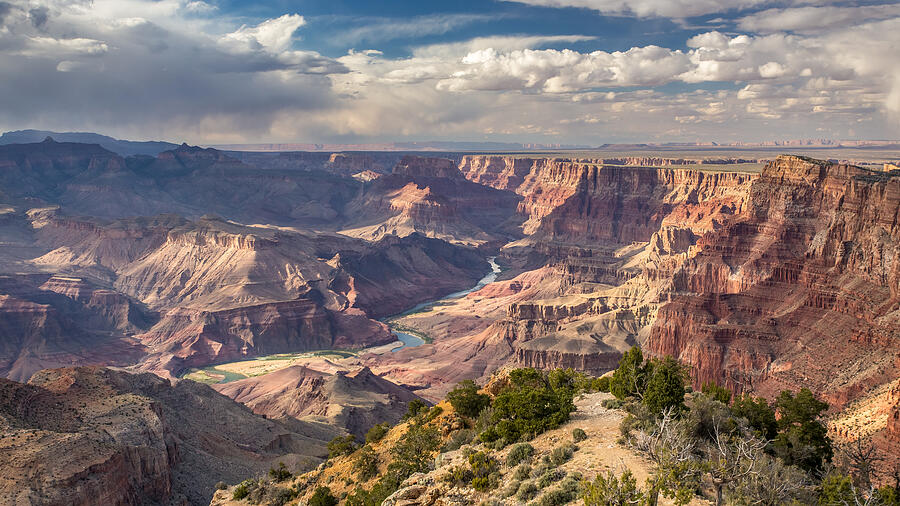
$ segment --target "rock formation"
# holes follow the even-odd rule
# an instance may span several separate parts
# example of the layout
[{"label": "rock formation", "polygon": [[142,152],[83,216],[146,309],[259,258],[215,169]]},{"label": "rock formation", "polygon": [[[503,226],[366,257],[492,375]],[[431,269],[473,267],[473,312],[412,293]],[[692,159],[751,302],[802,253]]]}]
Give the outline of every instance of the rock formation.
[{"label": "rock formation", "polygon": [[174,384],[150,374],[133,375],[108,369],[87,367],[41,371],[27,385],[0,378],[0,502],[13,504],[72,505],[105,504],[207,504],[217,481],[233,482],[266,470],[280,459],[293,466],[311,467],[326,453],[325,442],[340,432],[327,426],[295,421],[288,423],[267,420],[205,386],[187,381]]},{"label": "rock formation", "polygon": [[300,365],[289,367],[263,376],[214,385],[217,391],[249,407],[256,413],[275,419],[290,417],[302,420],[317,421],[340,427],[355,435],[358,441],[364,441],[366,432],[374,425],[382,422],[397,423],[407,411],[409,401],[420,398],[410,391],[375,375],[366,367],[351,372],[339,371],[334,374],[323,373]]}]

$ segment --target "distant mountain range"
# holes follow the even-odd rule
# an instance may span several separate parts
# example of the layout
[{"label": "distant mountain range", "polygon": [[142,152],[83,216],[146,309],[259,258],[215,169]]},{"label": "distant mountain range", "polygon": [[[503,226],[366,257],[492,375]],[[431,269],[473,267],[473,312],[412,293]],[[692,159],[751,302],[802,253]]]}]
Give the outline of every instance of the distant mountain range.
[{"label": "distant mountain range", "polygon": [[138,155],[146,155],[155,156],[161,152],[177,148],[177,144],[159,141],[136,141],[122,140],[99,134],[87,132],[57,132],[37,130],[21,130],[3,133],[0,137],[0,145],[33,143],[40,142],[51,136],[56,142],[67,142],[91,144],[98,144],[103,148],[123,156]]}]

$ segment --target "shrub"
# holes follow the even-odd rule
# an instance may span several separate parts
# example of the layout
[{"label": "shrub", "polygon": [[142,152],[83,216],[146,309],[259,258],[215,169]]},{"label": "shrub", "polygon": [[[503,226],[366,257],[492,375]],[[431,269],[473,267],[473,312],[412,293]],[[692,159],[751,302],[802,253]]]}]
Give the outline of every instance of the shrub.
[{"label": "shrub", "polygon": [[357,473],[358,477],[361,481],[367,481],[377,475],[378,471],[378,457],[369,445],[364,445],[360,451],[353,465],[353,469]]},{"label": "shrub", "polygon": [[702,385],[701,392],[709,397],[727,405],[731,402],[732,392],[714,382],[707,382]]},{"label": "shrub", "polygon": [[645,503],[645,494],[638,489],[637,481],[629,470],[625,470],[621,476],[617,478],[610,470],[604,475],[599,473],[593,482],[585,482],[582,486],[583,490],[581,494],[585,506],[627,506]]},{"label": "shrub", "polygon": [[269,499],[268,504],[271,506],[283,506],[292,500],[296,498],[295,493],[290,489],[278,489]]},{"label": "shrub", "polygon": [[441,479],[446,482],[457,486],[470,484],[474,478],[474,474],[470,468],[465,466],[455,466],[447,473]]},{"label": "shrub", "polygon": [[586,433],[583,429],[579,428],[575,428],[572,432],[573,442],[576,443],[586,440],[588,437]]},{"label": "shrub", "polygon": [[539,478],[538,477],[537,486],[542,489],[547,487],[553,483],[557,482],[563,479],[567,475],[566,471],[559,469],[551,469],[546,472]]},{"label": "shrub", "polygon": [[731,407],[731,410],[734,416],[744,418],[748,421],[749,426],[758,432],[761,438],[768,440],[772,440],[776,437],[778,428],[775,411],[763,397],[754,398],[748,394],[744,394],[735,399]]},{"label": "shrub", "polygon": [[335,506],[339,503],[328,487],[320,486],[315,491],[308,502],[308,506]]},{"label": "shrub", "polygon": [[472,483],[472,487],[480,491],[486,491],[495,488],[499,485],[499,477],[493,476],[497,473],[499,466],[495,458],[483,452],[476,452],[468,457],[469,462],[473,476]]},{"label": "shrub", "polygon": [[550,456],[550,461],[553,466],[560,466],[571,459],[576,449],[575,445],[571,443],[566,443],[553,449]]},{"label": "shrub", "polygon": [[610,388],[611,378],[608,376],[603,376],[605,377],[595,378],[592,385],[593,389],[599,392],[610,392]]},{"label": "shrub", "polygon": [[511,497],[516,494],[521,484],[520,480],[514,479],[508,483],[506,487],[505,486],[501,492],[501,497],[506,498]]},{"label": "shrub", "polygon": [[507,455],[506,460],[506,466],[513,467],[531,458],[534,452],[533,446],[527,443],[520,443],[513,446]]},{"label": "shrub", "polygon": [[390,425],[386,422],[385,423],[377,424],[370,428],[366,434],[365,439],[366,443],[373,444],[383,439],[390,429]]},{"label": "shrub", "polygon": [[503,445],[539,434],[547,430],[555,428],[569,419],[569,415],[575,408],[573,403],[574,393],[567,383],[557,381],[556,389],[539,370],[529,368],[511,370],[509,376],[509,385],[498,394],[493,402],[492,425],[483,432],[480,437],[486,444],[498,441]]},{"label": "shrub", "polygon": [[536,496],[539,490],[536,484],[532,481],[526,481],[521,484],[516,494],[516,498],[521,501],[527,501]]},{"label": "shrub", "polygon": [[217,490],[225,490],[229,487],[228,486],[225,482],[221,481],[220,481],[216,483],[215,488]]},{"label": "shrub", "polygon": [[576,473],[565,477],[560,484],[560,486],[545,493],[537,502],[537,506],[559,506],[570,503],[578,497],[580,490],[581,475]]},{"label": "shrub", "polygon": [[474,418],[485,408],[489,406],[491,401],[490,396],[478,392],[478,387],[473,380],[466,380],[461,382],[452,390],[447,395],[447,399],[456,411],[460,414],[467,417]]},{"label": "shrub", "polygon": [[232,497],[233,500],[241,500],[247,497],[252,489],[255,485],[255,482],[252,480],[245,480],[236,486],[233,492]]},{"label": "shrub", "polygon": [[606,399],[601,402],[601,406],[606,409],[620,409],[623,405],[623,401],[616,399]]},{"label": "shrub", "polygon": [[456,450],[472,442],[476,434],[474,429],[462,429],[452,433],[448,440],[441,449],[441,452],[448,452]]},{"label": "shrub", "polygon": [[438,449],[440,444],[440,435],[437,428],[414,424],[391,450],[394,459],[389,468],[393,468],[401,478],[400,482],[413,473],[427,471],[432,460],[432,453]]},{"label": "shrub", "polygon": [[292,475],[287,469],[283,462],[279,462],[278,466],[277,468],[273,467],[269,469],[268,473],[270,477],[276,482],[281,482],[289,479]]},{"label": "shrub", "polygon": [[334,458],[345,455],[351,454],[356,449],[355,436],[351,435],[344,436],[338,436],[329,442],[327,446],[329,453],[329,458]]},{"label": "shrub", "polygon": [[528,479],[531,473],[532,469],[529,464],[520,464],[515,470],[512,477],[516,480],[521,481]]},{"label": "shrub", "polygon": [[408,405],[408,412],[404,415],[403,420],[407,420],[415,417],[427,410],[428,408],[427,404],[421,400],[415,399],[410,401]]}]

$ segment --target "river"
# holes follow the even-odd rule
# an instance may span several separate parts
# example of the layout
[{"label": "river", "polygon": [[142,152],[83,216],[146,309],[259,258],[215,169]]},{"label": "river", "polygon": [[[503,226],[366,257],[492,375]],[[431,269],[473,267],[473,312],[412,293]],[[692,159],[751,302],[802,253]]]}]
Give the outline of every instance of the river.
[{"label": "river", "polygon": [[495,281],[501,271],[500,267],[496,262],[496,257],[488,257],[488,261],[491,267],[491,271],[478,281],[476,285],[468,289],[452,293],[440,299],[420,303],[405,311],[389,317],[384,320],[389,326],[393,332],[403,344],[391,350],[391,352],[395,352],[405,348],[419,346],[425,343],[425,340],[414,334],[397,329],[393,321],[404,316],[422,311],[443,303],[464,297],[470,293],[474,292]]}]

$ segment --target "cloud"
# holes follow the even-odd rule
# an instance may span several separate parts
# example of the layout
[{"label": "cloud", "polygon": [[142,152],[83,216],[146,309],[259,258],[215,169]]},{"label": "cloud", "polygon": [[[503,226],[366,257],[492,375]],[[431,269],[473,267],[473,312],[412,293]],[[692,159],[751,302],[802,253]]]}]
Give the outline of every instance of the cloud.
[{"label": "cloud", "polygon": [[356,44],[363,42],[381,42],[400,39],[416,38],[434,35],[444,35],[464,26],[493,20],[498,21],[497,16],[478,14],[443,14],[439,15],[418,16],[406,19],[386,18],[368,18],[356,20],[365,24],[342,32],[337,32],[331,41],[335,43]]},{"label": "cloud", "polygon": [[494,49],[485,49],[467,54],[461,61],[462,68],[437,84],[438,88],[450,91],[481,90],[508,90],[541,91],[549,93],[562,93],[607,86],[651,86],[665,83],[689,69],[690,60],[684,53],[655,46],[646,46],[625,51],[611,53],[600,51],[585,54],[570,50],[520,50],[508,52],[500,52]]},{"label": "cloud", "polygon": [[782,9],[770,9],[744,16],[737,21],[738,29],[754,32],[773,32],[788,31],[809,33],[814,32],[823,32],[836,28],[840,28],[869,21],[887,19],[900,16],[900,4],[886,4],[848,7],[844,6],[811,6]]},{"label": "cloud", "polygon": [[253,27],[242,26],[237,30],[223,36],[220,40],[224,46],[238,53],[265,50],[274,53],[285,51],[289,48],[293,40],[293,34],[306,23],[302,16],[295,14],[287,14],[277,18],[267,20]]},{"label": "cloud", "polygon": [[511,0],[520,3],[536,6],[551,7],[571,7],[595,10],[604,14],[613,15],[641,17],[658,17],[681,18],[746,9],[767,3],[770,0]]},{"label": "cloud", "polygon": [[124,136],[194,139],[244,140],[249,136],[268,136],[278,116],[296,115],[331,106],[335,100],[327,74],[348,71],[341,63],[315,52],[293,49],[294,33],[305,25],[304,17],[293,13],[243,25],[222,17],[208,17],[214,10],[197,1],[169,0],[32,0],[29,9],[46,9],[46,20],[36,24],[26,10],[15,10],[5,18],[10,30],[0,31],[0,110],[4,110],[2,128],[95,129]]}]

